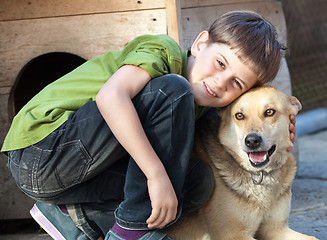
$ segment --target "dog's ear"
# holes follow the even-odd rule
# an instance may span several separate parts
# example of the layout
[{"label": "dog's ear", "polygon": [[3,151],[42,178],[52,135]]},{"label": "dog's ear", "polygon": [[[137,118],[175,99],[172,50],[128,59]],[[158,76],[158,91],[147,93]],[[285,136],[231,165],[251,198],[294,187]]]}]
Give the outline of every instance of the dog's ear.
[{"label": "dog's ear", "polygon": [[297,98],[293,96],[289,96],[289,101],[291,105],[290,110],[290,114],[292,114],[296,115],[302,108],[302,106],[300,102]]}]

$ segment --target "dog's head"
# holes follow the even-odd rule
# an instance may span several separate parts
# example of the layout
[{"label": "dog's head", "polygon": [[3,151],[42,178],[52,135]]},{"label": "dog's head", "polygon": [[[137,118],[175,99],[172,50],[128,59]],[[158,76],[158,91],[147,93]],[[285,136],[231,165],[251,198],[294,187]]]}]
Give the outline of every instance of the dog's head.
[{"label": "dog's head", "polygon": [[221,122],[219,133],[220,142],[226,147],[230,153],[239,163],[243,168],[254,172],[258,172],[263,170],[268,171],[278,168],[284,164],[285,159],[284,155],[287,153],[287,149],[292,145],[289,135],[289,115],[292,114],[296,115],[302,107],[299,101],[295,97],[286,95],[276,88],[269,86],[265,86],[250,90],[220,112]]}]

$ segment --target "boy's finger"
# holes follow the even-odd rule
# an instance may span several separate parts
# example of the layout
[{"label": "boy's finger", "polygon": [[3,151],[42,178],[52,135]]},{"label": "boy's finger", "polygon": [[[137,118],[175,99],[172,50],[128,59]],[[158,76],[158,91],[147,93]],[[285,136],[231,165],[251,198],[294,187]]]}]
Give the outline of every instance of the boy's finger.
[{"label": "boy's finger", "polygon": [[164,225],[165,226],[171,222],[176,219],[177,213],[177,209],[175,210],[169,211],[167,214],[166,218],[167,220]]},{"label": "boy's finger", "polygon": [[294,124],[292,126],[292,133],[294,134],[294,138],[295,138],[296,132],[296,128]]},{"label": "boy's finger", "polygon": [[152,225],[158,218],[160,215],[160,207],[159,209],[153,208],[150,216],[147,220],[146,223],[147,221],[148,225]]},{"label": "boy's finger", "polygon": [[291,114],[290,117],[289,117],[292,124],[295,125],[296,121],[295,115]]},{"label": "boy's finger", "polygon": [[166,211],[161,210],[160,213],[160,214],[157,219],[153,222],[149,224],[148,223],[148,228],[160,228],[165,226],[166,216]]}]

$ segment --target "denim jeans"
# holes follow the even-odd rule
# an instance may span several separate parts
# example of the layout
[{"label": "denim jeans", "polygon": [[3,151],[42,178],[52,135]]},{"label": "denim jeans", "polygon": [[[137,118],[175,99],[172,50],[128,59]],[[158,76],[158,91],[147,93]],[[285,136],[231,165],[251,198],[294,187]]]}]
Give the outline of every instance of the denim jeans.
[{"label": "denim jeans", "polygon": [[[67,204],[69,212],[76,225],[82,229],[92,239],[98,236],[95,228],[100,228],[104,236],[112,225],[112,213],[115,209],[115,219],[118,224],[128,229],[147,229],[146,219],[150,216],[152,209],[147,187],[147,179],[135,162],[128,154],[113,135],[98,109],[95,102],[89,102],[72,114],[64,124],[41,141],[27,148],[10,152],[8,166],[21,190],[34,199],[55,204]],[[205,164],[194,159],[190,162],[194,136],[194,100],[191,87],[186,79],[178,75],[167,75],[151,80],[139,94],[132,99],[146,134],[154,149],[165,167],[179,201],[179,216],[184,201],[185,209],[195,209],[204,203],[209,197],[213,188],[213,176],[209,167]]]}]

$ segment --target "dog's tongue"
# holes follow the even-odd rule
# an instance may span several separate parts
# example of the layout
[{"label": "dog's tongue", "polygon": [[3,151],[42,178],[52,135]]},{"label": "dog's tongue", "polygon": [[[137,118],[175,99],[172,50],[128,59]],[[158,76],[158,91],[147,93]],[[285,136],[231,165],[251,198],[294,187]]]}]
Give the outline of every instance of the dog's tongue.
[{"label": "dog's tongue", "polygon": [[266,160],[267,157],[265,156],[268,156],[268,151],[263,151],[261,152],[251,152],[249,155],[249,156],[254,163],[260,163]]}]

